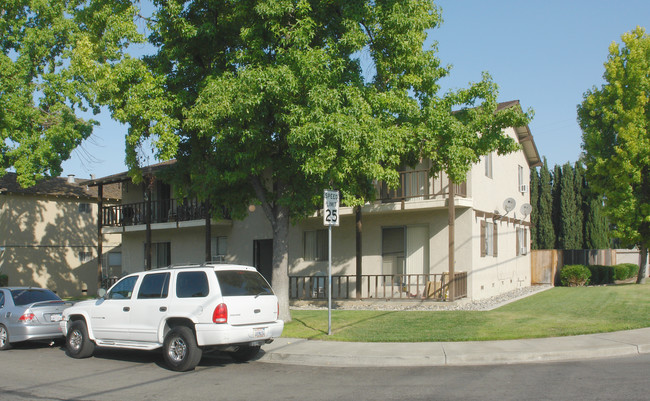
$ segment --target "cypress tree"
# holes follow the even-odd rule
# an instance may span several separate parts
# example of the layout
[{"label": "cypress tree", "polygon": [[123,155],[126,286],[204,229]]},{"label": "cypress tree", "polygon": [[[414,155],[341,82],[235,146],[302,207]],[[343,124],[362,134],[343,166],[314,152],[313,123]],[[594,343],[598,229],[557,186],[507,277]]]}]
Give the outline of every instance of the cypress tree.
[{"label": "cypress tree", "polygon": [[560,246],[561,230],[561,202],[560,204],[561,196],[561,191],[562,171],[561,166],[555,164],[552,180],[552,198],[551,213],[554,232],[555,244],[551,248],[560,249],[564,249]]},{"label": "cypress tree", "polygon": [[582,244],[578,242],[578,237],[577,232],[582,230],[582,221],[579,226],[577,221],[578,211],[576,207],[576,200],[574,182],[574,175],[573,168],[570,163],[566,163],[562,168],[560,184],[560,209],[559,213],[560,227],[560,235],[558,241],[559,249],[582,249]]},{"label": "cypress tree", "polygon": [[537,229],[538,245],[539,249],[554,249],[556,241],[555,231],[553,223],[553,218],[552,209],[553,201],[551,187],[552,181],[546,158],[545,157],[543,165],[540,169],[540,177],[538,209],[538,225]]},{"label": "cypress tree", "polygon": [[531,249],[540,249],[538,241],[538,234],[537,234],[539,223],[539,204],[540,184],[540,180],[539,175],[536,168],[532,168],[530,172],[530,203],[532,207],[531,218]]},{"label": "cypress tree", "polygon": [[584,181],[584,170],[580,162],[576,162],[574,166],[574,181],[575,211],[576,209],[575,218],[575,226],[574,230],[576,249],[585,249],[584,244],[584,215],[586,207],[583,203]]}]

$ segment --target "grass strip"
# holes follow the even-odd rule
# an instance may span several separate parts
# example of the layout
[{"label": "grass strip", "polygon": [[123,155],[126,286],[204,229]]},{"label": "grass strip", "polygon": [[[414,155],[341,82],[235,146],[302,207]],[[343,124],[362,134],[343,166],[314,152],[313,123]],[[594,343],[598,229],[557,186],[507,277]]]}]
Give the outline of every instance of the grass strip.
[{"label": "grass strip", "polygon": [[479,341],[550,337],[597,333],[650,327],[650,285],[625,285],[590,287],[557,287],[512,303],[492,311],[380,311],[332,310],[332,336],[327,335],[327,310],[292,310],[292,321],[286,324],[283,337],[356,342],[413,342],[436,341]]}]

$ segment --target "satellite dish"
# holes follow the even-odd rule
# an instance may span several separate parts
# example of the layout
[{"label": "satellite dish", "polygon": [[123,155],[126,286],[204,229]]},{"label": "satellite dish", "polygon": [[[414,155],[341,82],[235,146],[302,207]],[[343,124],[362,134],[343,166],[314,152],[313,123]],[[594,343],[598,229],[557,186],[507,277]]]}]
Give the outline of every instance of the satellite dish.
[{"label": "satellite dish", "polygon": [[506,214],[513,210],[514,209],[516,205],[516,201],[512,198],[508,198],[504,200],[503,206],[504,210],[505,208]]},{"label": "satellite dish", "polygon": [[526,203],[521,206],[520,211],[523,214],[524,218],[531,213],[532,209],[532,206],[528,203]]}]

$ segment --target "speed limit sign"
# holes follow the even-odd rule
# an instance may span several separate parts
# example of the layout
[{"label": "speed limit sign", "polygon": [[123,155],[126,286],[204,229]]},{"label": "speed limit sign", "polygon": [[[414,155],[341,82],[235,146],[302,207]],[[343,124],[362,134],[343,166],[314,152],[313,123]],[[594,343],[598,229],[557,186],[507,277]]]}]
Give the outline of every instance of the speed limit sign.
[{"label": "speed limit sign", "polygon": [[334,190],[324,190],[324,207],[323,222],[325,226],[339,226],[339,192]]}]

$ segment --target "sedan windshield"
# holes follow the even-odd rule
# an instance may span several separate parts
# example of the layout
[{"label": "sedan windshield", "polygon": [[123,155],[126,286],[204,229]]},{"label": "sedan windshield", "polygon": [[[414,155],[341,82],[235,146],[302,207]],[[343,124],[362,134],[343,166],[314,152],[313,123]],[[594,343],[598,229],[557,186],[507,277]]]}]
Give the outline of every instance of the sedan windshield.
[{"label": "sedan windshield", "polygon": [[47,301],[61,301],[61,298],[60,298],[50,290],[38,289],[17,289],[11,291],[13,300],[16,306],[31,304],[36,302]]}]

